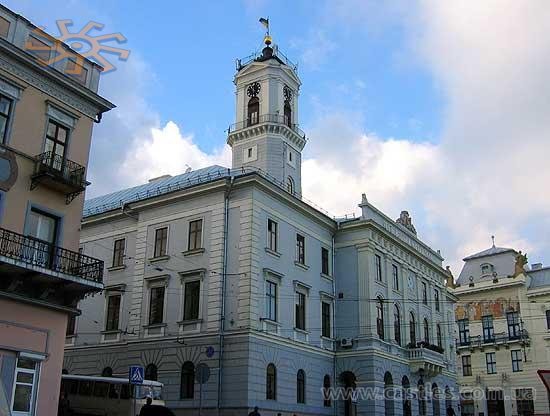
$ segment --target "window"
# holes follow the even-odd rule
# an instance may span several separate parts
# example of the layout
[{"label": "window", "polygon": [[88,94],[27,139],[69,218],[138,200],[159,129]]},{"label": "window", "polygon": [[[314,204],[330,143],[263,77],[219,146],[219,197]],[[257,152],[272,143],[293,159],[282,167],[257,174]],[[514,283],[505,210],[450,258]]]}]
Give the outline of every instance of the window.
[{"label": "window", "polygon": [[441,324],[438,323],[436,327],[437,343],[438,347],[443,348],[443,344],[442,333]]},{"label": "window", "polygon": [[425,317],[423,322],[424,326],[424,341],[429,344],[430,342],[430,334],[429,323],[427,319]]},{"label": "window", "polygon": [[71,336],[75,335],[76,323],[76,315],[72,314],[68,317],[66,332],[66,336]]},{"label": "window", "polygon": [[522,351],[520,350],[512,350],[511,352],[512,368],[513,372],[520,372],[523,370],[522,357]]},{"label": "window", "polygon": [[29,415],[33,414],[37,383],[37,368],[39,365],[36,361],[26,358],[18,357],[17,362],[15,376],[15,388],[13,396],[12,409],[13,412],[21,412]]},{"label": "window", "polygon": [[290,104],[289,105],[288,101],[285,101],[284,108],[284,122],[288,127],[292,127],[292,112]]},{"label": "window", "polygon": [[122,239],[118,239],[114,241],[113,258],[112,266],[115,267],[123,266],[124,264],[125,250],[125,240],[124,238]]},{"label": "window", "polygon": [[394,305],[394,334],[395,340],[399,346],[400,344],[401,346],[401,330],[400,313],[398,305]]},{"label": "window", "polygon": [[268,219],[268,248],[273,251],[277,253],[278,245],[278,223],[270,219]]},{"label": "window", "polygon": [[107,308],[105,326],[105,330],[108,331],[119,330],[119,320],[121,299],[121,295],[118,294],[114,295],[107,295]]},{"label": "window", "polygon": [[375,254],[375,260],[376,276],[376,280],[378,281],[382,281],[382,263],[381,258],[379,255]]},{"label": "window", "polygon": [[[26,234],[37,239],[50,244],[54,244],[57,238],[58,218],[52,216],[34,208],[32,208],[27,219],[26,229],[27,233]],[[41,251],[47,250],[41,245],[37,244],[37,249]],[[36,254],[40,256],[40,253]]]},{"label": "window", "polygon": [[160,324],[163,322],[164,308],[164,304],[165,288],[163,285],[158,287],[154,287],[150,289],[149,320],[149,325]]},{"label": "window", "polygon": [[407,376],[403,376],[401,385],[402,383],[403,411],[403,416],[412,416],[412,404],[410,399],[411,395],[410,388],[410,382]]},{"label": "window", "polygon": [[397,265],[394,264],[392,265],[393,289],[398,290],[399,290],[399,276],[398,269]]},{"label": "window", "polygon": [[427,291],[427,284],[424,282],[422,282],[422,300],[423,304],[427,305],[428,304]]},{"label": "window", "polygon": [[463,376],[471,376],[472,374],[471,360],[471,356],[469,355],[463,355],[462,358],[462,368]]},{"label": "window", "polygon": [[190,221],[189,226],[188,250],[194,250],[202,248],[202,226],[203,222],[201,218],[198,220]]},{"label": "window", "polygon": [[154,255],[154,258],[165,256],[167,253],[167,244],[168,228],[166,227],[155,229]]},{"label": "window", "polygon": [[259,100],[257,97],[253,97],[249,100],[248,105],[247,124],[248,126],[257,124],[259,121]]},{"label": "window", "polygon": [[200,280],[194,280],[192,281],[185,282],[184,287],[184,313],[183,320],[194,320],[199,319],[200,297],[200,288],[201,284]]},{"label": "window", "polygon": [[417,385],[418,391],[418,399],[419,415],[422,416],[426,416],[426,410],[427,412],[426,405],[426,397],[425,388],[424,384],[422,380],[420,380]]},{"label": "window", "polygon": [[305,373],[301,368],[297,373],[297,403],[304,404],[305,404],[306,401],[305,392],[306,387],[305,386],[306,381],[305,378]]},{"label": "window", "polygon": [[10,99],[0,94],[0,137],[1,143],[6,143],[10,119],[12,111],[13,101]]},{"label": "window", "polygon": [[288,176],[287,181],[287,192],[291,193],[289,194],[294,194],[295,190],[294,179],[293,181],[292,177]]},{"label": "window", "polygon": [[306,295],[300,292],[296,292],[295,316],[295,326],[297,329],[306,330],[305,316],[305,312],[306,304],[305,306],[306,299]]},{"label": "window", "polygon": [[434,296],[435,310],[439,312],[440,310],[439,293],[439,291],[438,290],[434,290]]},{"label": "window", "polygon": [[482,275],[488,275],[492,273],[494,269],[493,265],[485,263],[487,264],[481,264],[481,271]]},{"label": "window", "polygon": [[435,416],[440,416],[440,392],[438,387],[436,384],[432,384],[432,415]]},{"label": "window", "polygon": [[8,20],[2,17],[0,17],[0,36],[4,38],[7,38],[9,33],[9,31],[11,24]]},{"label": "window", "polygon": [[296,261],[301,264],[305,264],[305,237],[297,233],[296,238]]},{"label": "window", "polygon": [[194,396],[195,367],[193,363],[187,360],[182,366],[181,372],[180,391],[180,399],[192,399]]},{"label": "window", "polygon": [[277,284],[273,282],[268,280],[266,283],[266,319],[273,321],[277,321]]},{"label": "window", "polygon": [[546,317],[547,329],[550,329],[550,310],[547,310],[546,313]]},{"label": "window", "polygon": [[145,368],[144,374],[144,378],[147,380],[156,381],[158,380],[158,369],[156,365],[152,363],[149,363]]},{"label": "window", "polygon": [[322,308],[322,336],[326,338],[331,338],[331,304],[326,302],[321,302]]},{"label": "window", "polygon": [[532,389],[528,388],[522,389],[516,389],[515,392],[517,412],[518,416],[530,416],[534,415],[534,407],[533,394]]},{"label": "window", "polygon": [[496,353],[494,352],[489,352],[491,353],[486,353],[486,360],[487,374],[494,374],[497,372],[496,369]]},{"label": "window", "polygon": [[86,84],[88,76],[88,69],[79,63],[72,59],[68,59],[66,64],[65,73],[79,82],[83,84]]},{"label": "window", "polygon": [[253,154],[253,148],[248,148],[247,150],[247,154],[249,159],[252,158]]},{"label": "window", "polygon": [[39,39],[33,36],[29,36],[25,45],[26,51],[32,54],[45,64],[50,64],[51,49],[50,45]]},{"label": "window", "polygon": [[62,170],[65,162],[66,153],[66,149],[69,133],[69,129],[54,121],[49,120],[46,133],[45,146],[46,158],[42,161],[52,168],[60,171]]},{"label": "window", "polygon": [[493,316],[491,315],[487,315],[482,317],[483,338],[484,342],[493,342],[494,340],[494,335]]},{"label": "window", "polygon": [[330,275],[329,264],[329,250],[323,247],[321,249],[321,256],[322,274],[326,275]]},{"label": "window", "polygon": [[462,320],[458,320],[459,336],[459,341],[460,345],[469,345],[470,341],[469,324],[469,323],[468,319],[460,319]]},{"label": "window", "polygon": [[412,344],[416,344],[416,323],[414,314],[411,311],[410,316],[409,329],[410,343]]},{"label": "window", "polygon": [[377,298],[376,307],[377,316],[376,325],[377,333],[380,339],[384,340],[384,318],[383,303],[383,299],[379,297]]},{"label": "window", "polygon": [[384,376],[384,404],[385,416],[394,416],[394,406],[395,392],[393,384],[393,378],[390,372],[386,372]]},{"label": "window", "polygon": [[267,367],[266,374],[266,400],[276,400],[276,391],[277,377],[276,368],[274,364],[270,363]]},{"label": "window", "polygon": [[323,381],[323,396],[324,400],[323,401],[323,406],[326,407],[331,407],[332,403],[331,404],[330,393],[331,383],[329,375],[325,375]]},{"label": "window", "polygon": [[519,312],[515,311],[512,311],[507,313],[507,320],[509,337],[512,339],[516,339],[520,337],[520,329]]}]

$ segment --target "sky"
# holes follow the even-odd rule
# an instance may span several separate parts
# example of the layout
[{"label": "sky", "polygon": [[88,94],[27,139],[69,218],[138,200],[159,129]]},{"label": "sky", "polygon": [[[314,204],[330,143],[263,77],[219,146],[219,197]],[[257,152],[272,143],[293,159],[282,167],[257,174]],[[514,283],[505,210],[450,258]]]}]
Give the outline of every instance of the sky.
[{"label": "sky", "polygon": [[106,25],[99,34],[121,32],[128,41],[119,46],[132,51],[126,62],[105,54],[118,69],[102,76],[99,92],[117,105],[94,130],[87,196],[91,197],[146,182],[150,178],[216,164],[230,166],[230,151],[225,143],[227,126],[234,122],[234,86],[235,60],[261,49],[263,30],[257,19],[269,16],[273,40],[296,63],[302,81],[299,124],[309,137],[303,156],[303,195],[336,216],[359,214],[361,194],[392,218],[397,218],[401,210],[409,210],[420,239],[440,250],[457,277],[465,256],[490,247],[493,234],[497,245],[527,251],[530,263],[550,263],[550,166],[550,82],[550,10],[545,0],[497,0],[449,2],[430,0],[267,1],[259,0],[192,2],[168,1],[6,0],[2,3],[57,36],[56,19],[73,19],[75,33],[90,20]]}]

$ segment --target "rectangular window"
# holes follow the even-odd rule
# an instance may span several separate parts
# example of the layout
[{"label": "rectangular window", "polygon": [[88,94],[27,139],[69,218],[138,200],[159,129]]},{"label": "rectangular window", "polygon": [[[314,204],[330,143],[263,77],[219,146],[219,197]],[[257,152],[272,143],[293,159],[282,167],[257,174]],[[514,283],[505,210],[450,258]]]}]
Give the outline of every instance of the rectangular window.
[{"label": "rectangular window", "polygon": [[496,367],[496,353],[494,352],[489,352],[491,353],[486,353],[486,360],[487,374],[494,374],[497,372]]},{"label": "rectangular window", "polygon": [[165,256],[167,253],[167,246],[168,228],[164,227],[156,230],[155,231],[154,254],[154,258]]},{"label": "rectangular window", "polygon": [[323,275],[328,275],[330,274],[329,265],[329,250],[323,247],[321,249],[322,271]]},{"label": "rectangular window", "polygon": [[277,284],[271,281],[266,281],[266,319],[273,321],[277,321]]},{"label": "rectangular window", "polygon": [[0,17],[0,36],[4,38],[7,38],[9,33],[9,31],[11,24],[8,20],[2,17]]},{"label": "rectangular window", "polygon": [[458,321],[459,335],[459,339],[460,345],[469,345],[470,341],[469,323],[468,319],[462,319]]},{"label": "rectangular window", "polygon": [[72,314],[68,317],[66,333],[66,336],[71,336],[75,335],[76,325],[76,315]]},{"label": "rectangular window", "polygon": [[66,64],[65,73],[69,76],[73,78],[77,81],[85,85],[87,81],[88,75],[88,69],[87,69],[79,63],[72,59],[68,59]]},{"label": "rectangular window", "polygon": [[512,339],[516,339],[520,337],[520,327],[519,312],[515,311],[511,312],[506,313],[507,318],[508,330],[509,338]]},{"label": "rectangular window", "polygon": [[199,319],[200,297],[200,287],[201,283],[199,279],[194,281],[190,281],[185,283],[184,290],[184,313],[183,320],[194,320]]},{"label": "rectangular window", "polygon": [[45,64],[49,65],[50,63],[51,52],[52,50],[51,46],[39,39],[33,36],[29,36],[25,45],[26,51],[30,53],[36,57]]},{"label": "rectangular window", "polygon": [[12,100],[0,94],[0,137],[1,143],[6,143],[7,139],[8,129],[12,112],[13,102]]},{"label": "rectangular window", "polygon": [[19,414],[30,415],[34,414],[34,406],[37,384],[38,369],[39,363],[28,358],[18,357],[15,374],[15,388],[12,401],[13,399],[12,412]]},{"label": "rectangular window", "polygon": [[533,394],[532,389],[528,388],[523,389],[516,389],[515,391],[517,412],[518,416],[530,416],[534,415],[534,407]]},{"label": "rectangular window", "polygon": [[520,350],[512,350],[511,352],[512,368],[513,372],[520,372],[523,370],[522,357],[522,351]]},{"label": "rectangular window", "polygon": [[54,244],[57,238],[58,218],[45,213],[32,207],[27,220],[26,229],[27,235],[43,242]]},{"label": "rectangular window", "polygon": [[159,324],[163,323],[164,313],[164,303],[165,289],[164,285],[159,287],[154,287],[150,289],[150,297],[149,320],[149,325]]},{"label": "rectangular window", "polygon": [[295,316],[295,326],[297,329],[306,330],[306,295],[300,292],[296,292]]},{"label": "rectangular window", "polygon": [[331,338],[331,304],[326,302],[322,302],[322,336],[327,338]]},{"label": "rectangular window", "polygon": [[105,331],[110,331],[119,330],[119,319],[120,313],[121,295],[109,295],[107,298],[107,311]]},{"label": "rectangular window", "polygon": [[471,360],[471,356],[469,355],[463,355],[462,358],[462,366],[463,376],[471,376],[472,374]]},{"label": "rectangular window", "polygon": [[296,238],[296,261],[301,264],[305,264],[305,237],[297,233]]},{"label": "rectangular window", "polygon": [[203,222],[202,219],[190,221],[189,226],[188,250],[194,250],[202,248],[202,231],[203,227],[202,226]]},{"label": "rectangular window", "polygon": [[428,304],[427,289],[427,284],[424,282],[422,282],[422,300],[423,304],[427,305]]},{"label": "rectangular window", "polygon": [[546,313],[546,319],[547,329],[549,329],[550,331],[550,310],[547,310]]},{"label": "rectangular window", "polygon": [[398,266],[394,264],[392,266],[392,273],[393,289],[398,290],[399,290],[399,273]]},{"label": "rectangular window", "polygon": [[113,258],[112,266],[115,267],[123,266],[124,264],[125,250],[125,244],[126,240],[124,238],[122,239],[118,239],[114,241]]},{"label": "rectangular window", "polygon": [[375,260],[376,276],[376,280],[378,281],[382,281],[382,261],[380,256],[376,254],[375,255]]},{"label": "rectangular window", "polygon": [[278,223],[270,219],[268,219],[268,248],[273,251],[277,253],[278,245],[278,238],[277,234],[278,230]]},{"label": "rectangular window", "polygon": [[494,333],[493,316],[491,315],[487,315],[482,317],[483,338],[484,342],[493,342],[494,340]]},{"label": "rectangular window", "polygon": [[439,290],[438,292],[437,288],[435,291],[434,289],[434,297],[435,309],[438,313],[440,310],[439,292]]},{"label": "rectangular window", "polygon": [[46,132],[45,147],[44,146],[45,158],[41,161],[51,168],[60,171],[62,170],[65,164],[66,152],[66,148],[68,143],[69,133],[69,129],[59,123],[49,119]]}]

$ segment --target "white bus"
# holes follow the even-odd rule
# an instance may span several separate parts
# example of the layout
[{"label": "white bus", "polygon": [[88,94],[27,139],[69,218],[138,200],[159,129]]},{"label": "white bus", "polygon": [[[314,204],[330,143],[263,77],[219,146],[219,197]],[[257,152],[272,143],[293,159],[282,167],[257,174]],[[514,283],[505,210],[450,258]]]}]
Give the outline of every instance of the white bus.
[{"label": "white bus", "polygon": [[70,375],[64,374],[62,378],[61,389],[61,397],[65,396],[68,401],[69,414],[76,416],[132,416],[139,415],[141,408],[145,403],[147,397],[152,397],[154,405],[164,405],[162,394],[163,384],[156,381],[144,380],[143,385],[132,386],[128,379],[109,377]]}]

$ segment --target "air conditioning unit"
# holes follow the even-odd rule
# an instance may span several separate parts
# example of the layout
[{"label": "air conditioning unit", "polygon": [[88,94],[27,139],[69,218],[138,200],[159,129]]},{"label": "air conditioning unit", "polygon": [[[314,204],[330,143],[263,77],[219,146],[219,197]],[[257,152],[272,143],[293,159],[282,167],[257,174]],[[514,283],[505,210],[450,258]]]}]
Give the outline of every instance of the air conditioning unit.
[{"label": "air conditioning unit", "polygon": [[351,348],[353,345],[353,339],[349,338],[344,338],[340,339],[340,346],[343,348]]}]

